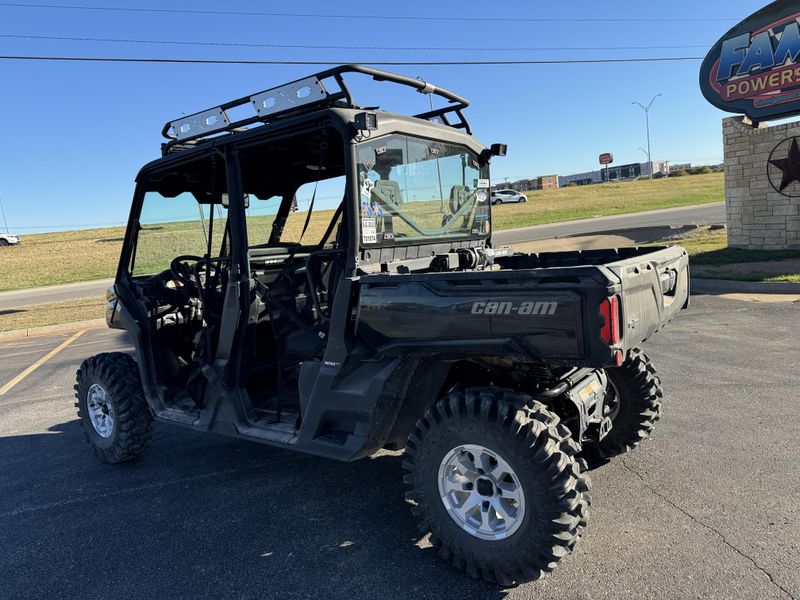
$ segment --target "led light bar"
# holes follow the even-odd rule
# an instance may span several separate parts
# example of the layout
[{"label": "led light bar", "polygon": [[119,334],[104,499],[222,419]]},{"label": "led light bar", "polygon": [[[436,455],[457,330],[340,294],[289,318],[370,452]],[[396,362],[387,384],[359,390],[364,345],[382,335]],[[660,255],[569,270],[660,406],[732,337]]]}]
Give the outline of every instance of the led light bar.
[{"label": "led light bar", "polygon": [[[248,99],[255,110],[258,117],[265,117],[292,110],[302,106],[322,101],[328,98],[328,94],[320,80],[314,76],[305,78],[255,94]],[[178,141],[224,130],[231,126],[231,121],[222,106],[211,109],[172,121],[170,125]]]},{"label": "led light bar", "polygon": [[200,134],[208,134],[223,130],[231,124],[225,112],[221,108],[217,107],[208,110],[181,118],[171,122],[171,127],[178,141],[191,137],[194,137]]},{"label": "led light bar", "polygon": [[324,87],[317,77],[312,76],[288,84],[267,90],[251,96],[250,101],[257,113],[261,117],[289,110],[325,99],[328,95]]}]

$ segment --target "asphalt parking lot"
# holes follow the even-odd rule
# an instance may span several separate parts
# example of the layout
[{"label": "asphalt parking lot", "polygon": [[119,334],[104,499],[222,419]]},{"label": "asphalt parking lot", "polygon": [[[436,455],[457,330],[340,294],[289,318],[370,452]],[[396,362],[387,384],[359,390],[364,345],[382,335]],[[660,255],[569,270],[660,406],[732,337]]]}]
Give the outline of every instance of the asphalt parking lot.
[{"label": "asphalt parking lot", "polygon": [[[84,332],[0,397],[0,598],[460,598],[721,598],[800,598],[800,447],[798,303],[764,304],[700,295],[686,311],[645,347],[658,366],[667,391],[666,414],[653,438],[635,452],[593,469],[593,506],[588,535],[556,571],[542,580],[506,590],[466,578],[441,561],[417,530],[403,499],[399,454],[384,453],[350,465],[157,424],[155,441],[140,462],[119,466],[102,465],[92,457],[77,423],[72,396],[73,375],[83,357],[102,351],[131,349],[123,333],[101,330]],[[0,343],[0,386],[4,386],[72,336],[65,334]]]}]

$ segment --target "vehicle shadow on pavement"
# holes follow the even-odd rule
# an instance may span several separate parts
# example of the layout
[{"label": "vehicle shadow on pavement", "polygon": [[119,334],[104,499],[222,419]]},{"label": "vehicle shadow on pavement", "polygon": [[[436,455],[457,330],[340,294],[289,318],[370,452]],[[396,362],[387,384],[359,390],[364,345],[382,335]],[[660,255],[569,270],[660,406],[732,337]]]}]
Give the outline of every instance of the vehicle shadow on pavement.
[{"label": "vehicle shadow on pavement", "polygon": [[504,598],[507,592],[496,586],[470,579],[447,564],[417,531],[416,521],[404,499],[400,453],[387,453],[349,464],[293,453],[256,444],[159,425],[152,445],[140,460],[122,465],[103,465],[93,457],[76,420],[50,427],[48,433],[0,438],[0,570],[6,597],[181,598],[223,597],[252,598]]}]

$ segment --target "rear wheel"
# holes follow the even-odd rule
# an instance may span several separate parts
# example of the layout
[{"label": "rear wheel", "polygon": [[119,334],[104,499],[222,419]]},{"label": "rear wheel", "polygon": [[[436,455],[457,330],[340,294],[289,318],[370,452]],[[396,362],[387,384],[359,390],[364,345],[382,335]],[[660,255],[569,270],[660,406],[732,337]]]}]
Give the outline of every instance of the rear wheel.
[{"label": "rear wheel", "polygon": [[409,473],[404,480],[410,487],[406,497],[415,504],[414,512],[421,517],[420,530],[431,533],[431,543],[438,547],[440,556],[471,576],[506,585],[538,578],[543,572],[550,571],[573,547],[586,525],[590,500],[588,478],[583,472],[584,463],[576,457],[578,447],[558,418],[539,403],[511,391],[495,388],[476,388],[450,394],[425,413],[409,437],[403,466]]},{"label": "rear wheel", "polygon": [[77,373],[75,404],[87,441],[101,462],[117,463],[134,459],[145,449],[151,439],[153,419],[142,390],[137,365],[129,355],[121,353],[104,353],[92,357],[84,361]]},{"label": "rear wheel", "polygon": [[4,247],[9,246],[9,242],[5,239],[0,238],[0,247]]},{"label": "rear wheel", "polygon": [[612,422],[612,428],[603,440],[592,446],[602,457],[612,457],[630,451],[650,436],[662,414],[663,389],[655,368],[647,355],[639,349],[634,349],[629,353],[628,357],[621,367],[607,370],[609,385],[606,401],[607,405],[607,414]]},{"label": "rear wheel", "polygon": [[494,204],[497,205],[502,205],[503,203],[503,201],[498,199],[499,200],[496,200]]}]

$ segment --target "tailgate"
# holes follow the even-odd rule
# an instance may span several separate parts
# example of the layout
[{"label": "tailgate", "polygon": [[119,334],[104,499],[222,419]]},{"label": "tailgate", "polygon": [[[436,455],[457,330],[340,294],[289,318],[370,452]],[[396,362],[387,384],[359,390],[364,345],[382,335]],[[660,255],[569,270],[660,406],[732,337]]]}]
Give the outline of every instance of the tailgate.
[{"label": "tailgate", "polygon": [[689,260],[687,252],[679,245],[663,248],[639,257],[633,257],[604,265],[619,279],[621,286],[621,300],[620,331],[624,348],[629,349],[636,347],[664,326],[682,309],[688,307],[689,289]]}]

